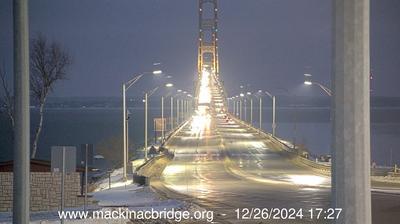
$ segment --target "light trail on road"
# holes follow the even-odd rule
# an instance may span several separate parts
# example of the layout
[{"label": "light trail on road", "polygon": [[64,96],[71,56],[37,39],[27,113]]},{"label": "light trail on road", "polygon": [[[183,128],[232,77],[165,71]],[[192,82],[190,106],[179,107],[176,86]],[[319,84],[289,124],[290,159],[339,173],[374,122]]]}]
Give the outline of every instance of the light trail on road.
[{"label": "light trail on road", "polygon": [[[218,90],[216,79],[210,79],[211,102],[206,114],[210,119],[202,125],[204,118],[194,116],[191,123],[182,128],[179,132],[167,142],[166,147],[175,152],[174,158],[165,169],[161,177],[161,184],[169,191],[184,195],[186,199],[199,205],[215,211],[218,215],[220,222],[237,223],[243,223],[243,220],[238,220],[235,213],[236,208],[291,208],[307,210],[313,208],[330,208],[330,177],[318,174],[307,167],[296,165],[286,153],[270,138],[263,137],[242,124],[228,117],[220,103],[221,94]],[[310,220],[305,213],[305,217],[300,220],[246,220],[246,223],[297,223],[330,223],[324,219],[316,220]],[[391,201],[390,206],[400,206],[400,202],[390,195],[373,194],[373,199],[378,202],[384,199]],[[388,213],[387,209],[376,205],[373,209],[373,213],[390,221],[394,214]],[[195,126],[196,132],[192,132]],[[393,222],[387,221],[388,224]]]}]

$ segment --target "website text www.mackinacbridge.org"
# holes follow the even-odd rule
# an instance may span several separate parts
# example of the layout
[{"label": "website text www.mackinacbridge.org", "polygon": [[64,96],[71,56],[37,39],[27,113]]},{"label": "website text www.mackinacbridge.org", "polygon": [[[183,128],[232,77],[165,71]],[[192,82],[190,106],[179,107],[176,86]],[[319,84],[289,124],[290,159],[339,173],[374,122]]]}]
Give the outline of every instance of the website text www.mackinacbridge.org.
[{"label": "website text www.mackinacbridge.org", "polygon": [[121,219],[132,220],[167,220],[172,221],[179,222],[187,220],[200,221],[202,220],[210,223],[214,221],[214,216],[213,211],[201,210],[196,211],[176,210],[174,208],[168,209],[156,210],[152,208],[148,210],[131,210],[124,208],[116,208],[114,209],[87,211],[78,210],[58,211],[58,218],[66,220],[83,220],[85,219],[100,220],[104,219],[109,220],[117,220]]}]

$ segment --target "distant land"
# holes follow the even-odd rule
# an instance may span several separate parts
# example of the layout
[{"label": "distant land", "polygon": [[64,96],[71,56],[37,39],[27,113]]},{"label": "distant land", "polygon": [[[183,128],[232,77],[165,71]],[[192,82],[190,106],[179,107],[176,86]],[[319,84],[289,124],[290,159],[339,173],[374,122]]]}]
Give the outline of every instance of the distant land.
[{"label": "distant land", "polygon": [[[117,108],[121,108],[122,103],[122,99],[119,97],[50,97],[46,105],[47,108]],[[276,96],[277,102],[278,107],[330,107],[330,97],[318,96],[319,97],[299,96],[294,97],[290,96]],[[400,97],[391,97],[373,96],[371,99],[371,107],[400,107]],[[127,105],[130,107],[139,107],[143,106],[143,98],[137,97],[127,97]],[[160,105],[156,103],[160,101],[161,96],[153,96],[151,101],[153,105]],[[264,105],[269,108],[269,98],[264,97]],[[255,107],[257,107],[258,102],[254,102]],[[169,97],[166,97],[167,102],[169,102]]]}]

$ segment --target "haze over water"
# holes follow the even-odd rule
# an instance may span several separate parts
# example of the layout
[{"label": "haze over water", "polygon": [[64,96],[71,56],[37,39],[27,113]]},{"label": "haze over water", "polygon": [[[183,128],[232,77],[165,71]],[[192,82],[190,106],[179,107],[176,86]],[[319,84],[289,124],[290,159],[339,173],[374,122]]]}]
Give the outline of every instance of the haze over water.
[{"label": "haze over water", "polygon": [[[40,139],[37,158],[50,160],[50,149],[52,145],[74,145],[78,147],[83,143],[92,143],[98,149],[114,151],[119,149],[122,143],[120,139],[122,134],[121,110],[116,103],[107,104],[108,99],[97,99],[95,103],[84,103],[93,107],[82,107],[82,100],[70,101],[68,105],[61,109],[58,104],[50,103],[50,107],[45,112],[43,133]],[[277,112],[277,135],[283,138],[305,146],[309,149],[310,153],[317,155],[330,154],[331,138],[330,114],[329,107],[319,105],[313,106],[278,105]],[[371,159],[379,165],[391,165],[400,163],[400,116],[400,107],[396,107],[390,100],[387,106],[373,107],[371,111]],[[129,133],[131,150],[142,147],[144,140],[143,128],[144,112],[141,104],[134,104],[128,109],[132,113],[129,125]],[[12,160],[12,148],[10,127],[5,113],[0,113],[0,161]],[[150,101],[149,116],[149,138],[154,137],[152,118],[160,116],[160,103],[155,99]],[[271,108],[267,106],[263,110],[263,129],[271,132],[271,127],[270,119],[271,115]],[[258,127],[258,109],[256,103],[253,115],[254,126]],[[38,114],[36,109],[32,109],[32,124],[37,121]],[[165,104],[165,116],[170,117],[169,99]],[[247,117],[250,122],[250,109],[248,108]],[[139,155],[132,151],[133,155]]]}]

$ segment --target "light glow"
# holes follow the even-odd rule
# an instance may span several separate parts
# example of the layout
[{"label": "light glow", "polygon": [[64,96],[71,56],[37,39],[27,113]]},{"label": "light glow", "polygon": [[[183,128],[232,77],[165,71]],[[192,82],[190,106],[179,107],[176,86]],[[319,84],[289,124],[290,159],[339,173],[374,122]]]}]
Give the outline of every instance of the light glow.
[{"label": "light glow", "polygon": [[307,80],[303,82],[305,83],[303,84],[308,85],[312,85],[312,82]]},{"label": "light glow", "polygon": [[162,71],[160,70],[157,70],[153,71],[154,76],[155,75],[159,75],[162,74]]},{"label": "light glow", "polygon": [[295,184],[299,185],[312,186],[318,186],[326,182],[326,178],[320,176],[312,175],[289,175],[290,181],[291,181]]},{"label": "light glow", "polygon": [[204,70],[203,70],[201,79],[200,84],[199,95],[199,99],[198,103],[201,104],[208,104],[211,102],[211,98],[210,81],[210,74],[208,71]]},{"label": "light glow", "polygon": [[199,91],[198,106],[194,116],[192,117],[191,130],[191,134],[197,137],[202,137],[206,131],[210,130],[211,119],[211,115],[209,113],[209,106],[211,102],[211,75],[209,71],[203,70],[201,74]]}]

